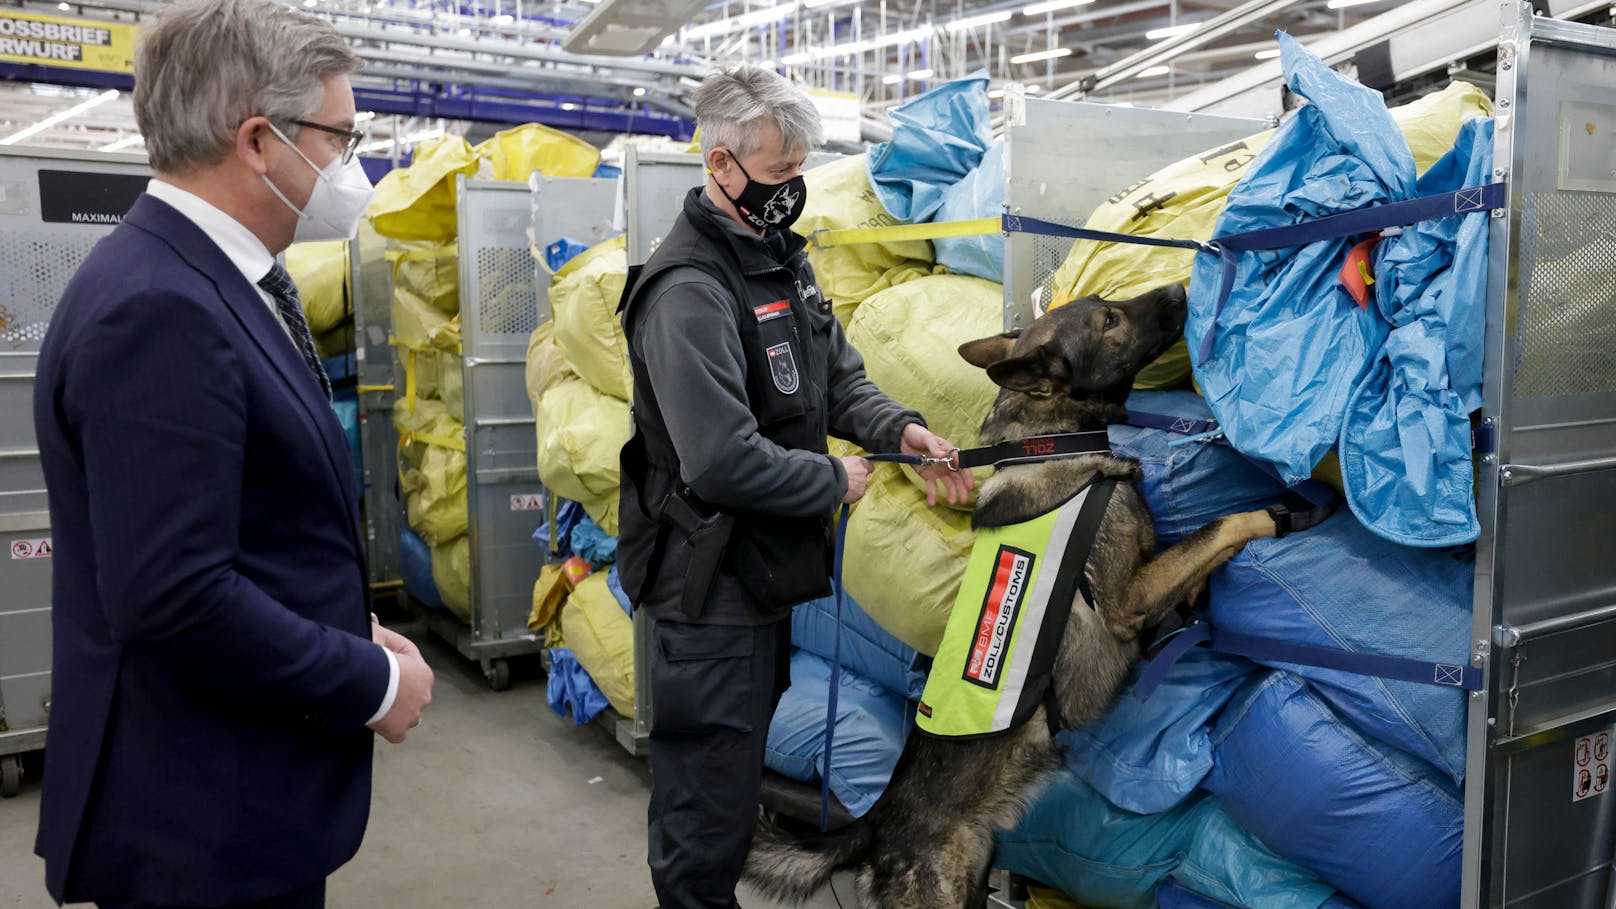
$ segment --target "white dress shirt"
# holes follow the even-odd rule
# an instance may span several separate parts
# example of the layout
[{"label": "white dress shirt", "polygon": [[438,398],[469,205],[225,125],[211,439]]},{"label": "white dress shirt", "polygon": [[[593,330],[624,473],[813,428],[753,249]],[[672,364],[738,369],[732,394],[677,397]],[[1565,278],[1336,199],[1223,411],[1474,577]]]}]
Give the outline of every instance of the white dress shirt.
[{"label": "white dress shirt", "polygon": [[[275,262],[274,258],[260,240],[242,224],[195,194],[160,180],[154,179],[148,183],[147,193],[175,209],[202,230],[224,253],[254,288],[275,318],[290,337],[290,331],[280,317],[274,299],[257,284],[269,273]],[[394,702],[398,691],[400,670],[396,655],[383,646],[389,665],[389,682],[381,704],[367,724],[375,723],[387,714]]]}]

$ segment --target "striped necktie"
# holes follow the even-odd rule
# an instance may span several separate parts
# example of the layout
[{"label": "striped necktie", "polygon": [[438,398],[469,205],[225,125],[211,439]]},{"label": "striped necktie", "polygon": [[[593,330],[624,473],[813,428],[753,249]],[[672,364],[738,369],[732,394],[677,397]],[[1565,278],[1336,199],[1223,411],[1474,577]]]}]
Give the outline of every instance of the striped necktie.
[{"label": "striped necktie", "polygon": [[332,396],[332,388],[328,377],[320,363],[295,285],[287,271],[276,262],[268,273],[257,284],[271,296],[281,319],[288,329],[292,339],[306,363],[316,376],[328,401]]}]

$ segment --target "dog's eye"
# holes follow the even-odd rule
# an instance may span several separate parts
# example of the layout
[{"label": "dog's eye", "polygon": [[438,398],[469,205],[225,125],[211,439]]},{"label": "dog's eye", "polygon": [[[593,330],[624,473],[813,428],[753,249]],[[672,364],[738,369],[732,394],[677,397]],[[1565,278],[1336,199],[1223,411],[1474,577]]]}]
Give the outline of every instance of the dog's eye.
[{"label": "dog's eye", "polygon": [[1120,320],[1116,311],[1109,308],[1106,312],[1104,327],[1105,330],[1109,330],[1117,326]]}]

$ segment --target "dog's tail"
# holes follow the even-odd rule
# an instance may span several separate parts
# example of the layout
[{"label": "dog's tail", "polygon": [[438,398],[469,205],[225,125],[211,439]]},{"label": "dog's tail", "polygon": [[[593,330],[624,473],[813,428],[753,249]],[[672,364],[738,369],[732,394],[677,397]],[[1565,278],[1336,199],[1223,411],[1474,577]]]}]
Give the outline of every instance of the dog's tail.
[{"label": "dog's tail", "polygon": [[744,877],[766,896],[792,904],[800,903],[827,884],[834,872],[858,864],[871,851],[875,838],[873,811],[841,828],[827,832],[798,836],[768,823],[759,824],[744,870]]}]

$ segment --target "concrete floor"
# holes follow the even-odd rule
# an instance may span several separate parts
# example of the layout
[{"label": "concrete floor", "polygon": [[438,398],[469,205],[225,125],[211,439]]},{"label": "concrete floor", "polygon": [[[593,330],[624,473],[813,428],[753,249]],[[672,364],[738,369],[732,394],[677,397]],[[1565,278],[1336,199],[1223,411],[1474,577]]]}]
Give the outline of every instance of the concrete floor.
[{"label": "concrete floor", "polygon": [[[650,774],[644,761],[630,756],[597,726],[578,728],[550,711],[544,702],[545,682],[534,668],[520,673],[508,692],[493,693],[474,666],[416,624],[400,623],[392,626],[418,641],[437,675],[433,701],[421,727],[400,747],[378,741],[375,791],[368,835],[357,857],[329,880],[328,905],[334,909],[414,909],[418,907],[556,907],[560,909],[647,909],[656,905],[645,862],[645,816]],[[43,888],[43,863],[31,853],[40,796],[34,781],[16,799],[0,800],[0,909],[44,909],[53,905]],[[776,904],[741,891],[740,902],[748,909],[778,909]],[[827,891],[806,909],[834,909],[838,904]],[[843,907],[855,907],[848,881],[838,883]]]}]

